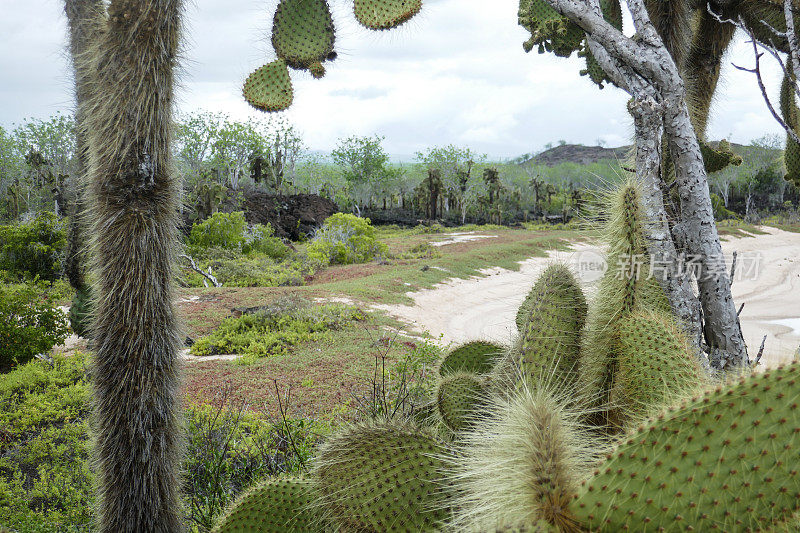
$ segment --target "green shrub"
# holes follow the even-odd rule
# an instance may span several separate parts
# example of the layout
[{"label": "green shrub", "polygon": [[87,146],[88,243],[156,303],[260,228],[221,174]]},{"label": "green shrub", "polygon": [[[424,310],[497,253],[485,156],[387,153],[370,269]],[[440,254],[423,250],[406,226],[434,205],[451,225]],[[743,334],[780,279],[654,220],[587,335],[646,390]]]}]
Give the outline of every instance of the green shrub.
[{"label": "green shrub", "polygon": [[218,212],[200,223],[193,224],[188,240],[188,244],[193,247],[207,247],[216,246],[227,249],[239,250],[245,241],[245,232],[247,225],[243,212],[226,213]]},{"label": "green shrub", "polygon": [[387,245],[375,239],[375,231],[368,218],[361,218],[351,214],[336,213],[325,220],[324,224],[315,234],[307,249],[308,256],[319,261],[324,264],[345,264],[360,263],[370,261],[377,255],[385,255],[388,249]]},{"label": "green shrub", "polygon": [[238,354],[243,356],[243,362],[248,362],[258,357],[287,354],[291,347],[302,342],[312,341],[332,330],[340,329],[353,321],[365,319],[365,315],[358,308],[339,304],[331,304],[316,306],[302,300],[293,299],[288,302],[281,300],[254,313],[224,320],[216,330],[209,335],[198,339],[191,348],[191,353],[197,355]]},{"label": "green shrub", "polygon": [[274,259],[281,259],[287,256],[290,250],[279,238],[275,237],[273,228],[269,225],[256,224],[248,227],[243,211],[229,213],[218,212],[202,222],[194,224],[187,240],[192,255],[204,255],[204,249],[212,248],[240,252],[244,254],[259,253],[264,254]]},{"label": "green shrub", "polygon": [[43,293],[46,289],[44,284],[25,283],[17,286],[0,285],[0,371],[27,362],[39,353],[47,353],[55,345],[63,342],[70,332],[66,315],[51,302]]},{"label": "green shrub", "polygon": [[55,214],[48,212],[41,212],[32,222],[15,225],[0,225],[0,269],[9,271],[20,277],[38,277],[45,280],[53,281],[60,277],[62,268],[61,263],[64,249],[66,245],[66,231],[64,222],[58,220]]},{"label": "green shrub", "polygon": [[290,250],[279,238],[275,237],[273,228],[268,224],[266,225],[254,224],[245,235],[245,242],[242,249],[243,253],[257,252],[265,254],[271,258],[276,259],[281,259],[287,256]]},{"label": "green shrub", "polygon": [[433,246],[428,242],[423,242],[414,246],[406,252],[403,252],[393,256],[398,259],[429,259],[436,258],[441,256],[441,252],[438,248]]}]

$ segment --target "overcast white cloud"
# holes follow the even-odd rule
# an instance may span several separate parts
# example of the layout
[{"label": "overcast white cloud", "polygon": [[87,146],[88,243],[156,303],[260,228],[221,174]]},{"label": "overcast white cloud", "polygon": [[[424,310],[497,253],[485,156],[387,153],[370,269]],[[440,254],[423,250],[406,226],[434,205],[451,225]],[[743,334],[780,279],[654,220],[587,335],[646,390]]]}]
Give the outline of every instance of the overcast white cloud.
[{"label": "overcast white cloud", "polygon": [[[295,102],[286,115],[298,126],[310,148],[327,151],[334,147],[338,138],[351,135],[384,134],[387,151],[407,156],[428,146],[452,143],[469,146],[494,157],[516,156],[560,139],[592,145],[600,138],[612,146],[629,142],[631,126],[625,112],[626,94],[612,87],[600,91],[584,77],[577,76],[583,60],[524,53],[521,44],[527,33],[517,25],[516,0],[427,0],[423,13],[402,28],[391,32],[370,32],[356,26],[344,0],[333,0],[339,56],[321,81],[293,71]],[[181,112],[199,109],[225,112],[238,119],[261,114],[247,106],[240,96],[240,86],[248,73],[273,58],[267,34],[276,0],[198,0],[188,6],[184,76],[178,99]],[[66,23],[59,0],[0,0],[0,124],[7,127],[27,117],[43,118],[58,111],[70,112],[72,104],[70,71],[66,56]],[[730,61],[748,66],[752,61],[751,50],[741,42],[734,48],[723,72],[723,84],[710,125],[710,137],[743,142],[780,130],[766,110],[752,76],[731,68]],[[773,93],[777,90],[780,74],[774,64],[765,73]]]}]

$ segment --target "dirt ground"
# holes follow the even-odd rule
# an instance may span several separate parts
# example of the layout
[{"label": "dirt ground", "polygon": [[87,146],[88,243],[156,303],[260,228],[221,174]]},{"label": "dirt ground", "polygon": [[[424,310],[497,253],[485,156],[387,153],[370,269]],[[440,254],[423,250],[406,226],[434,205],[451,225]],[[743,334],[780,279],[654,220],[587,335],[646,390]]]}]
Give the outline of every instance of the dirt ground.
[{"label": "dirt ground", "polygon": [[[541,271],[553,260],[569,264],[578,275],[587,293],[591,296],[604,264],[602,250],[596,246],[579,243],[566,252],[552,252],[548,258],[532,258],[521,262],[519,271],[491,268],[484,271],[485,276],[468,279],[450,279],[430,289],[408,294],[414,305],[375,306],[408,324],[410,328],[419,332],[426,331],[443,343],[458,343],[476,339],[487,339],[506,343],[516,332],[513,316]],[[729,262],[734,251],[738,252],[737,267],[732,290],[737,305],[745,304],[740,316],[744,335],[752,355],[757,353],[763,337],[767,336],[763,361],[769,366],[791,359],[800,345],[800,233],[792,233],[769,227],[761,227],[764,234],[751,237],[733,238],[723,242],[723,250]]]}]

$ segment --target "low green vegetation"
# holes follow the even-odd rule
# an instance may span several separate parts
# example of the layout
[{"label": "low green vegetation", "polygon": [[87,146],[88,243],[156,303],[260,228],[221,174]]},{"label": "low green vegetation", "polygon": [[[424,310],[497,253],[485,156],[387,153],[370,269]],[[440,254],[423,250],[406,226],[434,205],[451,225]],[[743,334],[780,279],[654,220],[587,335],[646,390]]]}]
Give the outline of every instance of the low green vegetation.
[{"label": "low green vegetation", "polygon": [[[91,426],[89,421],[91,385],[89,355],[77,353],[69,357],[55,356],[52,362],[33,361],[0,376],[0,529],[4,526],[23,532],[42,533],[93,531],[94,476],[89,461]],[[246,410],[247,405],[231,400],[231,390],[223,386],[212,405],[190,405],[185,414],[188,433],[185,466],[186,519],[192,531],[206,531],[224,508],[247,486],[267,476],[302,471],[307,463],[318,438],[318,431],[326,431],[326,425],[290,418],[269,422],[258,413]]]},{"label": "low green vegetation", "polygon": [[300,343],[316,340],[332,331],[340,329],[365,318],[364,312],[355,307],[338,304],[315,305],[303,298],[283,297],[269,305],[250,310],[240,316],[225,319],[216,330],[209,335],[198,339],[191,348],[191,354],[203,356],[222,354],[240,354],[243,362],[252,362],[255,358],[285,354],[294,346]]}]

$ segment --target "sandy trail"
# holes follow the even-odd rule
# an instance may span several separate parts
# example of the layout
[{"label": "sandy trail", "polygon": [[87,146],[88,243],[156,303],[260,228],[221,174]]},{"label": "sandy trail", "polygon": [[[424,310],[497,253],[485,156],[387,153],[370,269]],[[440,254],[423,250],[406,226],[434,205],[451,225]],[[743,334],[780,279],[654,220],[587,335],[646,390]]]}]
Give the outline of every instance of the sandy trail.
[{"label": "sandy trail", "polygon": [[[564,262],[572,267],[590,297],[604,265],[602,251],[596,246],[576,242],[569,251],[553,252],[546,258],[531,258],[521,262],[519,272],[494,267],[482,271],[483,276],[466,279],[450,279],[432,288],[408,294],[414,305],[376,306],[408,324],[410,329],[420,332],[426,331],[444,344],[479,339],[507,342],[516,332],[514,318],[518,307],[542,270],[553,260]],[[743,332],[751,354],[757,353],[762,337],[767,334],[764,362],[771,365],[791,359],[800,344],[800,233],[792,233],[768,227],[762,227],[767,234],[749,238],[736,238],[723,242],[723,250],[729,261],[734,251],[738,252],[737,271],[732,290],[737,305],[745,304],[741,317]]]}]

